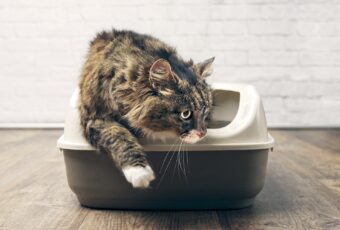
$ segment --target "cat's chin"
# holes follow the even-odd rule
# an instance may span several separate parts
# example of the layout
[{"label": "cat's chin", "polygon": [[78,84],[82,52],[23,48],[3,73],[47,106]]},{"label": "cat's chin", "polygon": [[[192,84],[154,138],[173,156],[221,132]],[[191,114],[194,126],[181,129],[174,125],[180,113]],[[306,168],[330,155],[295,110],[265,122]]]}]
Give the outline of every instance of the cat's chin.
[{"label": "cat's chin", "polygon": [[191,137],[187,136],[180,139],[184,141],[183,142],[190,144],[194,144],[198,142],[204,138],[195,137]]},{"label": "cat's chin", "polygon": [[181,140],[183,140],[183,142],[190,144],[194,144],[200,141],[205,138],[205,133],[200,132],[195,130],[193,130],[191,131],[185,135],[183,136],[181,136]]}]

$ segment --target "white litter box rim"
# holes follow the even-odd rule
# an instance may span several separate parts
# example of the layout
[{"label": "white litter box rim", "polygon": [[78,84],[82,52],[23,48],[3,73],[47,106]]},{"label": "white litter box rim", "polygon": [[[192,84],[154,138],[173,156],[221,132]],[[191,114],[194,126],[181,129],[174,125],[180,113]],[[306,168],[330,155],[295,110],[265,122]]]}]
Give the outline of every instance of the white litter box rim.
[{"label": "white litter box rim", "polygon": [[[214,90],[226,90],[240,93],[239,110],[230,124],[224,127],[215,129],[208,129],[206,137],[201,141],[195,144],[185,144],[185,150],[190,151],[236,150],[247,150],[270,149],[274,147],[274,139],[268,132],[261,99],[254,87],[246,84],[234,84],[216,83],[211,85]],[[64,134],[58,140],[57,145],[60,149],[79,150],[95,150],[95,148],[89,144],[83,135],[79,120],[78,102],[79,96],[79,89],[76,89],[70,100],[70,105],[68,115],[65,122],[65,127]],[[168,151],[173,147],[174,143],[181,143],[177,140],[169,140],[165,143],[160,141],[147,141],[142,139],[140,141],[145,151]]]},{"label": "white litter box rim", "polygon": [[[221,144],[202,144],[198,143],[194,144],[185,144],[185,151],[213,151],[218,150],[216,151],[231,150],[249,150],[272,149],[274,146],[274,140],[272,136],[268,133],[268,141],[263,143],[243,143]],[[87,143],[79,143],[69,142],[64,139],[64,134],[57,140],[57,146],[61,149],[71,150],[90,151],[94,151],[97,149]],[[164,151],[168,151],[172,148],[176,148],[173,143],[156,144],[149,144],[143,145],[144,150],[150,152]],[[175,141],[175,143],[179,143],[179,141]]]}]

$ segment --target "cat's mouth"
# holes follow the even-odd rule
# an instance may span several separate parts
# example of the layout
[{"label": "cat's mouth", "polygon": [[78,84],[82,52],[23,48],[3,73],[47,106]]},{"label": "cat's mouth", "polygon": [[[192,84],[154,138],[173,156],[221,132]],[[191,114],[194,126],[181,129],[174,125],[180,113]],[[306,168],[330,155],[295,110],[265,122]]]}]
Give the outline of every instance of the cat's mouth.
[{"label": "cat's mouth", "polygon": [[181,141],[182,139],[185,143],[194,144],[202,140],[206,136],[206,132],[202,131],[194,130],[192,130],[188,132],[181,135],[180,134]]}]

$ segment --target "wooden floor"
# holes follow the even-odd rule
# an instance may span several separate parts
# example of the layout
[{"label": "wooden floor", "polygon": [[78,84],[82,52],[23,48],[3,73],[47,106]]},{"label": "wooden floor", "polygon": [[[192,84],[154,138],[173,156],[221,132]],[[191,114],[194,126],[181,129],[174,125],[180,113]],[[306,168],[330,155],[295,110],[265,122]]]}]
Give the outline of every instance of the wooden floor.
[{"label": "wooden floor", "polygon": [[276,140],[275,150],[270,155],[265,187],[258,197],[253,207],[241,210],[220,211],[113,211],[93,210],[81,207],[75,196],[70,190],[67,184],[63,159],[62,155],[56,147],[56,141],[62,130],[0,130],[0,229],[27,229],[31,230],[42,229],[186,229],[323,229],[340,229],[340,130],[271,130],[272,134]]}]

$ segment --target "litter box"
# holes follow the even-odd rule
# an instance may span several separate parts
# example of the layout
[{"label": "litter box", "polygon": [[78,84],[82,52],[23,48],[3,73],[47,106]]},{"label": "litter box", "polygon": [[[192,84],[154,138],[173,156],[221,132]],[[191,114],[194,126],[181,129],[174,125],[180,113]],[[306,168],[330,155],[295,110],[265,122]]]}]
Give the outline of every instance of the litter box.
[{"label": "litter box", "polygon": [[[274,140],[268,132],[263,108],[260,97],[253,86],[240,84],[212,84],[214,104],[212,118],[206,136],[201,142],[194,144],[187,144],[181,152],[181,157],[177,158],[178,147],[171,142],[167,143],[152,141],[141,140],[148,157],[149,162],[155,173],[156,178],[148,189],[135,189],[127,182],[122,174],[106,154],[98,154],[82,135],[77,105],[78,91],[73,94],[65,122],[64,135],[59,138],[58,146],[63,152],[68,182],[71,189],[76,195],[81,205],[92,208],[109,209],[235,209],[242,208],[252,205],[256,196],[260,192],[264,185],[268,155],[274,144]],[[173,158],[170,162],[171,155]]]}]

